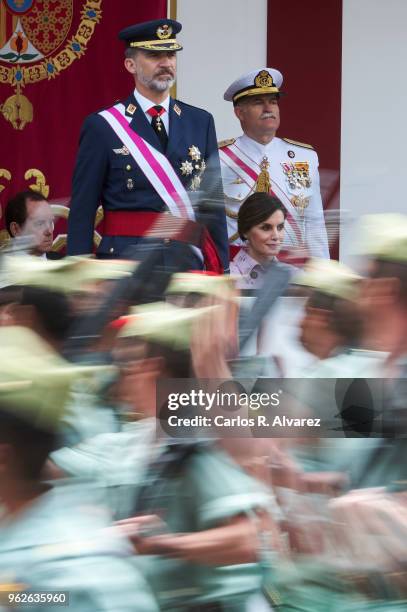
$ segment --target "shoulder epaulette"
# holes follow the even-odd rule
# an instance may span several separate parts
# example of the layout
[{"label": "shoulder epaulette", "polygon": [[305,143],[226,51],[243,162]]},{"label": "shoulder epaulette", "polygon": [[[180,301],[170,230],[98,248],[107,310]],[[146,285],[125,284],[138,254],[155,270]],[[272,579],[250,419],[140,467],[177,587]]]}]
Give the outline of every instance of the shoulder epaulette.
[{"label": "shoulder epaulette", "polygon": [[283,138],[282,140],[290,144],[291,144],[305,148],[312,149],[313,151],[313,147],[312,145],[300,142],[286,138]]},{"label": "shoulder epaulette", "polygon": [[230,145],[234,143],[236,139],[235,138],[231,138],[229,139],[223,140],[218,142],[218,148],[223,148]]},{"label": "shoulder epaulette", "polygon": [[123,103],[123,101],[119,99],[116,99],[115,101],[111,103],[100,108],[93,113],[91,114],[97,114],[105,110],[107,110],[111,108],[120,102]]}]

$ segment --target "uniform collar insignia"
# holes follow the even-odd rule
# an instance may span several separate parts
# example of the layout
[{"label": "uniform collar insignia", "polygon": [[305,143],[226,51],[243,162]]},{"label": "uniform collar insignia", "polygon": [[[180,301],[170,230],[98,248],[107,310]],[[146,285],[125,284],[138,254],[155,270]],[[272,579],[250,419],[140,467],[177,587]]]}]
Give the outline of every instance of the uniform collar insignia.
[{"label": "uniform collar insignia", "polygon": [[129,104],[126,109],[126,114],[133,115],[137,109],[137,107],[133,104]]},{"label": "uniform collar insignia", "polygon": [[177,105],[179,104],[174,104],[174,110],[178,116],[180,116],[182,111],[181,112],[181,108]]}]

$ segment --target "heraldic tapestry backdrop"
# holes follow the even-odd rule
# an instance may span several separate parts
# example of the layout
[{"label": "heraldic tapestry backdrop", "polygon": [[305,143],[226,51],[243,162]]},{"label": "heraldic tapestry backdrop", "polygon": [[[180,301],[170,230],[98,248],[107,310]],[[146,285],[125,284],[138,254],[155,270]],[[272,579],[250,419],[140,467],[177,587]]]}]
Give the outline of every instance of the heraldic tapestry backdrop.
[{"label": "heraldic tapestry backdrop", "polygon": [[0,0],[0,243],[7,239],[7,233],[4,229],[4,206],[8,199],[17,192],[30,187],[39,191],[54,204],[59,219],[56,226],[54,247],[58,249],[64,247],[65,220],[69,203],[72,173],[81,125],[86,115],[127,96],[133,85],[123,66],[123,43],[116,38],[119,30],[134,23],[167,16],[167,0],[151,0],[147,3],[130,0]]}]

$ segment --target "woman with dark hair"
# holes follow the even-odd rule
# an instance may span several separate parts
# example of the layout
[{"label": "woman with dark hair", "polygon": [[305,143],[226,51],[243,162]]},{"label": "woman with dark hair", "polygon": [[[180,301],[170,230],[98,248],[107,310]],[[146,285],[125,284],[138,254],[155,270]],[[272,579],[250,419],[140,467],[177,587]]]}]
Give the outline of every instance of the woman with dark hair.
[{"label": "woman with dark hair", "polygon": [[285,208],[279,199],[266,193],[256,192],[247,198],[239,210],[238,217],[238,230],[240,238],[247,243],[241,248],[230,264],[230,273],[241,276],[237,283],[240,288],[255,289],[261,287],[265,270],[270,261],[276,260],[284,239],[285,231],[284,226],[287,213]]}]

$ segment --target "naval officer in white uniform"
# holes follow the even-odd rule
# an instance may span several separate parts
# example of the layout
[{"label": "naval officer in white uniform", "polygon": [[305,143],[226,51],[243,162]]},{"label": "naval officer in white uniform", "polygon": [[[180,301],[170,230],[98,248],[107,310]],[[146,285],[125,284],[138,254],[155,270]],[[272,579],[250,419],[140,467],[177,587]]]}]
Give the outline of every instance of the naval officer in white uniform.
[{"label": "naval officer in white uniform", "polygon": [[226,206],[231,260],[242,243],[237,230],[237,212],[249,195],[257,191],[271,193],[279,198],[287,210],[285,241],[283,246],[294,256],[309,255],[319,257],[330,258],[322,204],[318,167],[318,157],[312,146],[276,136],[280,123],[279,99],[283,78],[280,72],[271,68],[259,68],[239,78],[231,84],[224,94],[224,99],[233,102],[235,113],[241,124],[243,132],[241,136],[221,142],[219,146]]}]

